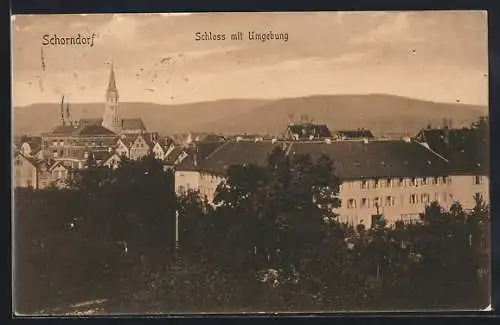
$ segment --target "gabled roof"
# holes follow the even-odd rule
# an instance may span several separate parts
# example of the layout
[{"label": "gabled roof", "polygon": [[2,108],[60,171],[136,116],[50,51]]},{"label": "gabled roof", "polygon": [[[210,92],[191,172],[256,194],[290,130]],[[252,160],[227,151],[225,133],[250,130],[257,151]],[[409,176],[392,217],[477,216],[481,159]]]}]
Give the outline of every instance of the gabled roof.
[{"label": "gabled roof", "polygon": [[169,165],[174,165],[176,161],[180,155],[184,150],[184,148],[180,147],[176,147],[163,159],[164,164]]},{"label": "gabled roof", "polygon": [[55,168],[59,166],[61,166],[65,168],[66,169],[67,169],[69,168],[65,166],[62,162],[63,161],[56,161],[47,169],[50,171],[51,171]]},{"label": "gabled roof", "polygon": [[20,153],[19,152],[16,156],[16,159],[20,158],[25,160],[29,162],[33,167],[37,168],[40,162],[35,158],[33,157],[28,157]]},{"label": "gabled roof", "polygon": [[130,134],[129,136],[125,136],[121,137],[117,140],[117,142],[120,141],[128,148],[132,147],[131,146],[135,141],[137,137],[137,135],[131,136]]}]

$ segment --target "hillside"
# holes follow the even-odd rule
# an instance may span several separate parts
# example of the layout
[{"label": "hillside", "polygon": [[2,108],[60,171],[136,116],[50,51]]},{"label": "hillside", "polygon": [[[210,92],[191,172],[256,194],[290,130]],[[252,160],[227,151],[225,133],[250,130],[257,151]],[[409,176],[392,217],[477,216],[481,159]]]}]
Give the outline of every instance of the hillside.
[{"label": "hillside", "polygon": [[[283,131],[292,113],[298,121],[303,114],[317,122],[326,124],[332,129],[354,129],[362,127],[371,129],[375,135],[412,135],[428,124],[439,126],[444,118],[452,118],[454,127],[468,125],[479,116],[487,114],[487,107],[461,104],[431,102],[390,95],[375,95],[336,95],[314,96],[273,100],[232,99],[179,105],[163,105],[148,103],[121,103],[120,110],[123,117],[142,117],[148,129],[165,134],[196,132],[214,132],[228,134],[241,133],[278,134]],[[14,134],[38,134],[49,130],[59,122],[59,104],[36,104],[30,106],[14,108]],[[103,103],[93,103],[89,104],[72,104],[71,113],[75,118],[86,117],[97,117],[102,115]]]}]

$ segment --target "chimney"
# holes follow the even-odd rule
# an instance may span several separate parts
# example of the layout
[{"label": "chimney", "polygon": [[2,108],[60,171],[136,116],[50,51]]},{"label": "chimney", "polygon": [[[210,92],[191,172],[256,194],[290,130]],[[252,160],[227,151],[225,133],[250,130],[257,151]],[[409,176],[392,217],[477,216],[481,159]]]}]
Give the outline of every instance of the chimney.
[{"label": "chimney", "polygon": [[193,158],[193,163],[196,168],[198,165],[198,147],[196,146],[194,151]]},{"label": "chimney", "polygon": [[63,126],[67,124],[66,123],[64,113],[64,95],[62,95],[61,102],[60,112],[61,116],[61,123]]}]

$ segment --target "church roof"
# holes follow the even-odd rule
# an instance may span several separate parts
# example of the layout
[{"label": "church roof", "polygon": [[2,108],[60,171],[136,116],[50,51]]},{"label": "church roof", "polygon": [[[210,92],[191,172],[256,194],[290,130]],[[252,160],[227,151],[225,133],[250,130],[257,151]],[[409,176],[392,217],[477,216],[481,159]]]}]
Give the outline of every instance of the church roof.
[{"label": "church roof", "polygon": [[81,129],[79,133],[81,135],[114,135],[115,133],[108,129],[100,125],[88,125]]},{"label": "church roof", "polygon": [[122,119],[122,130],[126,131],[127,130],[146,130],[146,128],[141,118],[129,118],[125,119]]}]

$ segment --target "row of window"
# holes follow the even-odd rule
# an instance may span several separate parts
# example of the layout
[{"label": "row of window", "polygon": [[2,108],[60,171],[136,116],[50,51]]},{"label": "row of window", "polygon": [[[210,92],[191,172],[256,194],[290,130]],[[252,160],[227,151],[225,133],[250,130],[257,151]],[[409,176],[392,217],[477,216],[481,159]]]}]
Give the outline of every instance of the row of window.
[{"label": "row of window", "polygon": [[[451,184],[451,177],[431,177],[429,178],[425,177],[423,178],[413,178],[409,179],[403,178],[389,178],[385,179],[365,180],[361,180],[360,186],[362,189],[379,188],[404,187],[409,186],[432,185],[444,185]],[[348,188],[353,188],[357,182],[344,182],[345,186]]]},{"label": "row of window", "polygon": [[[384,196],[386,197],[363,198],[357,200],[352,198],[347,200],[346,206],[348,209],[365,208],[374,208],[386,206],[387,207],[391,207],[396,205],[396,200],[395,196]],[[453,194],[442,193],[441,197],[440,194],[436,192],[432,198],[429,193],[415,194],[410,194],[408,203],[412,205],[421,203],[422,204],[427,204],[433,201],[443,202],[447,202],[448,199],[453,200]],[[405,204],[404,196],[401,196],[400,204]]]},{"label": "row of window", "polygon": [[[451,185],[451,177],[447,177],[413,178],[409,179],[403,178],[390,178],[384,179],[366,180],[362,180],[360,184],[361,189],[381,188],[402,187],[410,186],[435,185]],[[482,176],[473,176],[473,184],[478,185],[483,184],[484,180]],[[344,182],[343,185],[348,188],[354,188],[357,184],[357,182]]]}]

